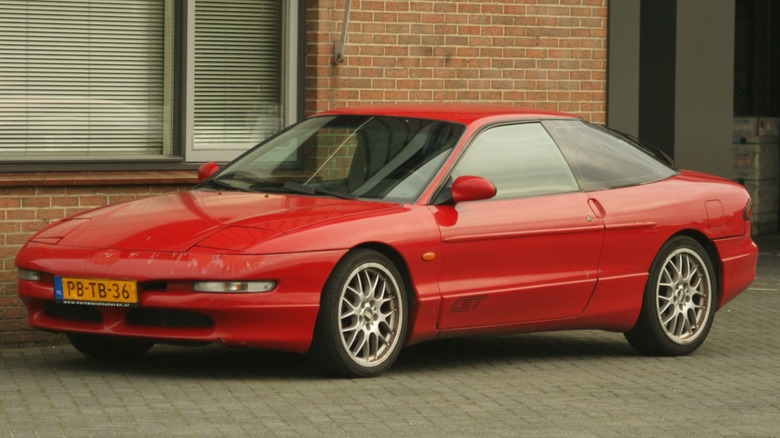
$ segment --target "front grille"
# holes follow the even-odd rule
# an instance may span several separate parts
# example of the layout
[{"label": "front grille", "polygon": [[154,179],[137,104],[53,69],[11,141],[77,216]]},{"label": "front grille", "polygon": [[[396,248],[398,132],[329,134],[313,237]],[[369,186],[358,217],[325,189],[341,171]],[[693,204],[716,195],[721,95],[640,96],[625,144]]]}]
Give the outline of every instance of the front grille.
[{"label": "front grille", "polygon": [[82,305],[70,305],[53,302],[48,302],[44,304],[44,312],[49,316],[65,320],[83,322],[100,323],[103,319],[101,314],[94,306]]},{"label": "front grille", "polygon": [[177,310],[155,309],[131,309],[126,316],[126,321],[130,324],[146,326],[180,328],[206,328],[214,326],[214,322],[211,318],[197,313]]},{"label": "front grille", "polygon": [[167,291],[167,281],[150,281],[148,282],[138,282],[138,288],[140,292],[153,291]]}]

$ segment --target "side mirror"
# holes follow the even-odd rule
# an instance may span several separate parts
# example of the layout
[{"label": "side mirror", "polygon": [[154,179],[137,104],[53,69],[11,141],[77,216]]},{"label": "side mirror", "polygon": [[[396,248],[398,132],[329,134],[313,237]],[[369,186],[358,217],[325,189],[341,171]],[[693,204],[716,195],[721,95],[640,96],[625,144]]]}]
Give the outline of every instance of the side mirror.
[{"label": "side mirror", "polygon": [[213,162],[208,162],[201,165],[198,169],[198,181],[203,182],[219,170],[219,166]]},{"label": "side mirror", "polygon": [[484,178],[475,176],[460,176],[452,184],[451,189],[452,199],[455,204],[462,202],[484,200],[492,198],[496,195],[497,190],[493,183]]}]

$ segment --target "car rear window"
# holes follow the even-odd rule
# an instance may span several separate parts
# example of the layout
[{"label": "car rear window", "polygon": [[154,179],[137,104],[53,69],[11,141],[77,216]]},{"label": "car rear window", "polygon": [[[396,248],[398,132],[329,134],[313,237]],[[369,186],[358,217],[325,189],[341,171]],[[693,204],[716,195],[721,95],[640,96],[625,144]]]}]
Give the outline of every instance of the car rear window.
[{"label": "car rear window", "polygon": [[660,160],[653,154],[636,144],[596,126],[577,120],[549,120],[542,123],[555,140],[572,169],[582,189],[586,191],[592,191],[650,183],[671,177],[676,174],[677,170]]}]

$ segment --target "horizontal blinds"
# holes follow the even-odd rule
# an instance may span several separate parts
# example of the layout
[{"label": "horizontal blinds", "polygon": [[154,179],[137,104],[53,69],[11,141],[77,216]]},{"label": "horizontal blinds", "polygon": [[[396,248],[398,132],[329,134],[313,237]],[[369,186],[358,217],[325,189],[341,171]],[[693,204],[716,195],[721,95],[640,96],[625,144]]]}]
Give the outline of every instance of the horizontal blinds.
[{"label": "horizontal blinds", "polygon": [[278,0],[233,0],[215,1],[197,0],[195,4],[194,71],[194,105],[193,149],[202,151],[226,149],[247,148],[279,130],[282,125],[281,91],[282,63],[282,2]]},{"label": "horizontal blinds", "polygon": [[3,158],[18,156],[45,156],[158,155],[162,153],[164,38],[164,0],[60,0],[48,1],[0,0],[0,139],[0,153]]}]

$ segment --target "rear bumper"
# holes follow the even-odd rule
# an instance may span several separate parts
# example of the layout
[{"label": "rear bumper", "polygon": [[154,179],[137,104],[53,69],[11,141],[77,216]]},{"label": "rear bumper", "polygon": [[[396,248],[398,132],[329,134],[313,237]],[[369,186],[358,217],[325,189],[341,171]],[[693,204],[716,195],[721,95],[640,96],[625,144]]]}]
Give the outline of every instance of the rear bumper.
[{"label": "rear bumper", "polygon": [[719,309],[749,287],[755,278],[758,255],[758,248],[749,235],[739,237],[719,240],[714,241],[720,260],[720,293],[718,305]]}]

